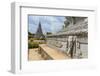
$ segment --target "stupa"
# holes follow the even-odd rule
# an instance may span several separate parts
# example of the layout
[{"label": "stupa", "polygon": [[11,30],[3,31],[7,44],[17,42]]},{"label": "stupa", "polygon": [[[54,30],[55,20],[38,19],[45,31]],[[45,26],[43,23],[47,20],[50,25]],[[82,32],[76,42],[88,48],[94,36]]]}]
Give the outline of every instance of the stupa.
[{"label": "stupa", "polygon": [[40,39],[45,38],[45,36],[43,34],[42,29],[40,21],[36,32],[36,33],[34,37]]}]

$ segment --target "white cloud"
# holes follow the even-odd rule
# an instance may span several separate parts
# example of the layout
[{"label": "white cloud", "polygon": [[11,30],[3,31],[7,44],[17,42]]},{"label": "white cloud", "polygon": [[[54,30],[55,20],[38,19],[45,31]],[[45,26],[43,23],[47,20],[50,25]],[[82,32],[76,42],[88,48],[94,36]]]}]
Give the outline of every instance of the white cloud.
[{"label": "white cloud", "polygon": [[61,30],[63,24],[65,19],[65,17],[57,16],[35,16],[31,15],[33,16],[29,16],[29,31],[33,32],[34,34],[37,29],[39,22],[41,22],[41,25],[44,33],[49,31],[50,33],[50,31],[53,32],[53,33],[58,31]]}]

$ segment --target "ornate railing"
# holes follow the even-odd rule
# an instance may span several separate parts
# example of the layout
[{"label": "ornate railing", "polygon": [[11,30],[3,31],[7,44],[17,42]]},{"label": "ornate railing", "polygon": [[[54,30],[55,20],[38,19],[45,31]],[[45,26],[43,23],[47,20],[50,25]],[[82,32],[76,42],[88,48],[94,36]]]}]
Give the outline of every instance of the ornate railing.
[{"label": "ornate railing", "polygon": [[71,25],[64,30],[64,32],[70,31],[74,31],[79,30],[88,29],[88,25],[87,22],[82,23],[73,25]]}]

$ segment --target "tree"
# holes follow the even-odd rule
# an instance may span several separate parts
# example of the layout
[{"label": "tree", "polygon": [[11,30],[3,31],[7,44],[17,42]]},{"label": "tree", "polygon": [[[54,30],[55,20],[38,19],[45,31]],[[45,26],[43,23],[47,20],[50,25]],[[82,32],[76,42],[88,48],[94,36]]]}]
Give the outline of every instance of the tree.
[{"label": "tree", "polygon": [[30,32],[28,32],[28,37],[29,39],[35,37],[33,36],[35,35]]},{"label": "tree", "polygon": [[53,34],[50,32],[45,33],[48,35],[49,35]]}]

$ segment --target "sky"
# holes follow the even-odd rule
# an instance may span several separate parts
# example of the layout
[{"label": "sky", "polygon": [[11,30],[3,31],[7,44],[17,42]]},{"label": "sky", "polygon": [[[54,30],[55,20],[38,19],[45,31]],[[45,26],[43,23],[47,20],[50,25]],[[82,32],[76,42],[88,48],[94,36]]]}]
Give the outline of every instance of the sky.
[{"label": "sky", "polygon": [[37,33],[36,32],[40,21],[42,29],[42,30],[44,34],[47,32],[55,33],[61,30],[63,25],[64,25],[65,17],[61,16],[41,16],[29,15],[28,18],[28,28],[29,32],[33,33]]}]

